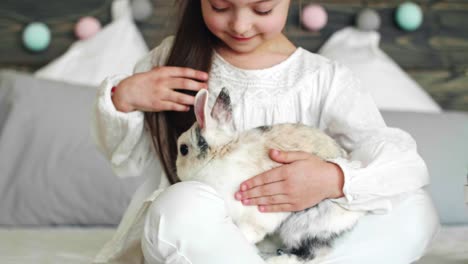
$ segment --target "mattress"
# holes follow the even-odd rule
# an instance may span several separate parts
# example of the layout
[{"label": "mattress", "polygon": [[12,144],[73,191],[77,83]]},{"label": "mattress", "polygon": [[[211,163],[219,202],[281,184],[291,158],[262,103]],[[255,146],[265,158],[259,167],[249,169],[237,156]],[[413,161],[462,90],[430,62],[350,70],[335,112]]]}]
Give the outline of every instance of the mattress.
[{"label": "mattress", "polygon": [[[0,229],[0,263],[5,264],[89,264],[100,249],[112,236],[114,229],[108,228],[50,228],[48,229]],[[464,226],[444,226],[423,258],[416,262],[418,264],[468,264],[468,225]]]},{"label": "mattress", "polygon": [[420,260],[415,263],[420,264],[468,264],[468,225],[461,226],[443,226],[425,255]]},{"label": "mattress", "polygon": [[0,264],[66,264],[90,264],[93,258],[102,247],[112,236],[114,229],[108,228],[50,228],[46,229],[0,229]]}]

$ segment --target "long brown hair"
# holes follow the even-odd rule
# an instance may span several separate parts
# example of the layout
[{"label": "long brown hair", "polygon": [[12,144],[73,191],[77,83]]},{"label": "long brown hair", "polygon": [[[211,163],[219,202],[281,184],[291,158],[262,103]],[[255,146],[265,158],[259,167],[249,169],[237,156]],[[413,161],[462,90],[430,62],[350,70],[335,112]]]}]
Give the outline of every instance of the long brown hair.
[{"label": "long brown hair", "polygon": [[[207,72],[209,71],[211,67],[215,38],[213,34],[209,31],[204,22],[201,10],[201,0],[178,0],[179,9],[182,14],[170,54],[166,63],[167,66],[172,66],[187,67]],[[173,184],[180,181],[176,173],[176,168],[175,164],[178,152],[177,145],[177,138],[185,131],[190,128],[195,121],[193,105],[188,112],[165,111],[161,112],[146,112],[145,115],[146,124],[150,130],[154,147],[170,183]],[[193,95],[196,93],[185,90],[177,90],[179,91]]]}]

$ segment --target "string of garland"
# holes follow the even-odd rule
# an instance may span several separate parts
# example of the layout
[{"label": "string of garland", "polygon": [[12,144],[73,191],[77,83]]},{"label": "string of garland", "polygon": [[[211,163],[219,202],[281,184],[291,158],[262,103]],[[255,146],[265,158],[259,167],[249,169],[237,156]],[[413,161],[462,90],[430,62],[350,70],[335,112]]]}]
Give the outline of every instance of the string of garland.
[{"label": "string of garland", "polygon": [[[22,34],[22,40],[25,48],[36,53],[47,49],[51,41],[51,32],[47,24],[51,25],[61,23],[64,18],[51,18],[44,22],[31,22],[30,18],[17,14],[5,13],[4,17],[10,17],[22,24],[27,24],[24,28]],[[73,20],[77,21],[74,28],[74,32],[76,37],[81,40],[90,38],[96,34],[101,30],[102,26],[100,22],[95,16],[99,15],[108,8],[113,0],[106,0],[99,8],[94,10],[84,17],[78,16],[67,16],[67,20]],[[299,1],[300,14],[299,19],[304,28],[311,31],[319,31],[326,26],[328,19],[328,15],[326,10],[322,5],[310,3],[304,6],[302,0]],[[421,26],[423,19],[423,14],[421,8],[413,2],[408,1],[401,4],[397,7],[395,14],[395,23],[402,29],[406,31],[413,31]],[[370,8],[366,7],[357,14],[355,25],[358,29],[366,31],[377,30],[379,29],[381,22],[378,12]],[[131,7],[133,18],[137,21],[144,21],[153,14],[153,7],[150,0],[132,0]],[[0,10],[0,15],[3,15],[4,11]]]},{"label": "string of garland", "polygon": [[[400,28],[406,31],[413,31],[419,28],[423,21],[423,12],[419,5],[413,2],[407,1],[398,6],[395,13],[395,22]],[[302,0],[300,0],[300,22],[305,28],[311,31],[319,31],[327,25],[328,15],[325,8],[318,4],[308,4],[303,7]],[[365,31],[378,30],[381,24],[381,20],[377,11],[368,7],[366,7],[358,13],[355,20],[355,26],[359,29]]]}]

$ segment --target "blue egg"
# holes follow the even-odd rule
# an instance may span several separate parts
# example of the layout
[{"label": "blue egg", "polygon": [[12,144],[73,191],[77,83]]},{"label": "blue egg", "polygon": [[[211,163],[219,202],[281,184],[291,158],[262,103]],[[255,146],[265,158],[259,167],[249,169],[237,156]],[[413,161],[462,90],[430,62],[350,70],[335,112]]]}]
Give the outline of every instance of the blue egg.
[{"label": "blue egg", "polygon": [[409,31],[413,31],[420,27],[422,23],[423,19],[423,14],[421,8],[416,4],[412,2],[405,2],[398,7],[395,14],[395,19],[397,24],[404,30]]},{"label": "blue egg", "polygon": [[44,23],[38,22],[33,22],[26,26],[23,32],[22,38],[24,46],[29,50],[37,52],[45,50],[49,46],[51,38],[51,33],[48,27]]}]

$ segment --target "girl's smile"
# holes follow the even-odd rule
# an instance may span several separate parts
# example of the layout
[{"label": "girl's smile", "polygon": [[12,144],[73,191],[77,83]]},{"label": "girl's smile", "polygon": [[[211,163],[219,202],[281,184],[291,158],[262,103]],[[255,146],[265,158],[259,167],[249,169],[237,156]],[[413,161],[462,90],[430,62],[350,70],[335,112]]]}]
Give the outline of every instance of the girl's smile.
[{"label": "girl's smile", "polygon": [[235,36],[231,36],[232,38],[240,42],[246,42],[252,39],[254,36],[250,37],[242,37],[238,36],[240,37]]}]

